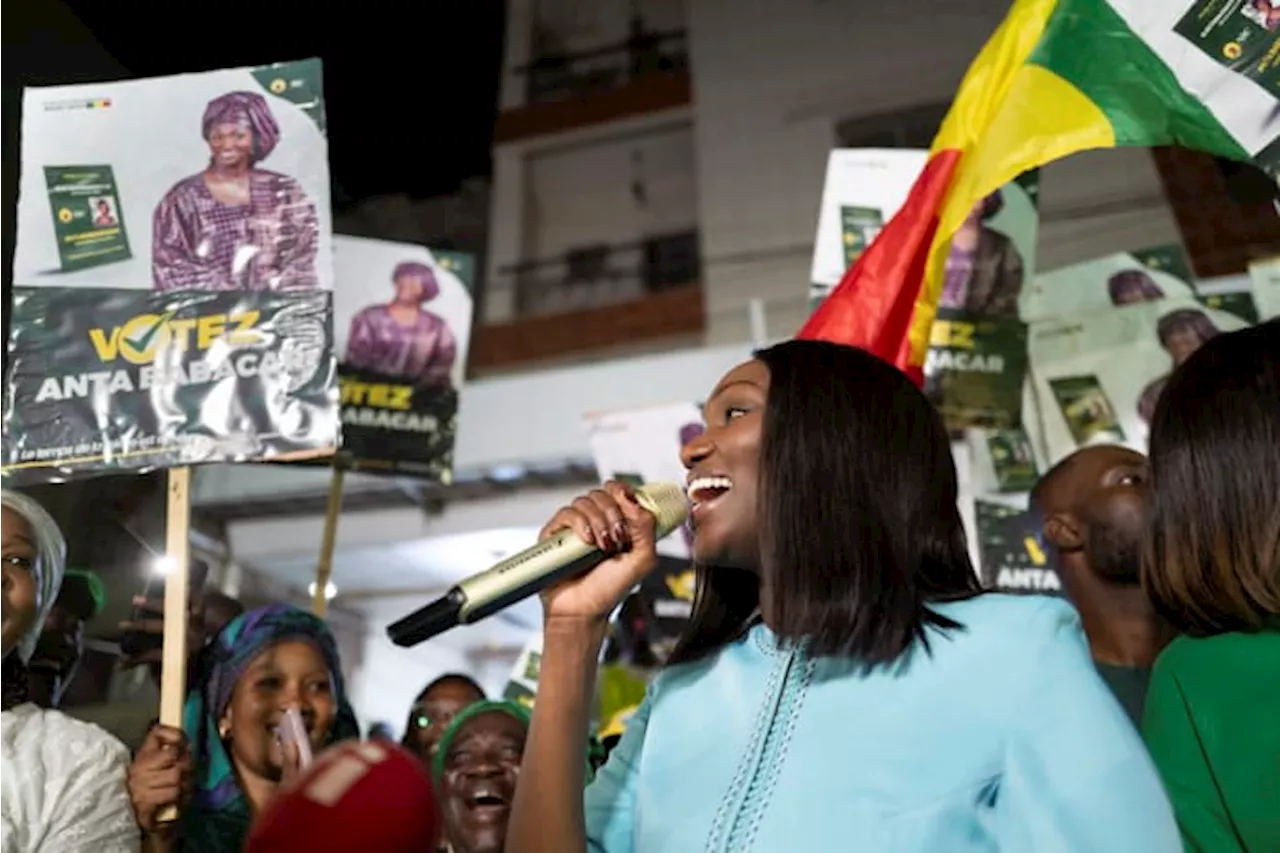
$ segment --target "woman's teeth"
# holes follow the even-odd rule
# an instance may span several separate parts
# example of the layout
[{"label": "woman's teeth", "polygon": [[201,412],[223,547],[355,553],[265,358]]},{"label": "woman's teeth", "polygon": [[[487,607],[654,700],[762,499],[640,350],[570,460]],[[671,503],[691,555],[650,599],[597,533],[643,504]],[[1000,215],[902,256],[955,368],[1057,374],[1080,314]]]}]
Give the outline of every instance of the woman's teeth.
[{"label": "woman's teeth", "polygon": [[687,489],[687,494],[690,501],[696,503],[716,497],[732,488],[732,481],[727,477],[719,476],[697,477],[689,483]]}]

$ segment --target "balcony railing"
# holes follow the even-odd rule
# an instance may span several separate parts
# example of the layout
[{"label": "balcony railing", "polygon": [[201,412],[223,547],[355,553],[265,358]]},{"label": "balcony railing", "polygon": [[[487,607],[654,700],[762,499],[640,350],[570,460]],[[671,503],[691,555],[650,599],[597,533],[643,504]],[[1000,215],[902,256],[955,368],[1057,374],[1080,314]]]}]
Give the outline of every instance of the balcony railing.
[{"label": "balcony railing", "polygon": [[695,230],[651,237],[633,243],[587,245],[570,251],[558,257],[525,261],[499,269],[495,288],[514,287],[516,315],[522,318],[553,315],[620,304],[700,282],[701,274],[699,233]]},{"label": "balcony railing", "polygon": [[526,104],[534,104],[573,100],[582,96],[619,89],[636,79],[654,74],[683,72],[689,67],[685,30],[651,31],[636,29],[628,40],[584,51],[543,54],[529,64],[515,68],[516,73],[525,75],[527,81]]}]

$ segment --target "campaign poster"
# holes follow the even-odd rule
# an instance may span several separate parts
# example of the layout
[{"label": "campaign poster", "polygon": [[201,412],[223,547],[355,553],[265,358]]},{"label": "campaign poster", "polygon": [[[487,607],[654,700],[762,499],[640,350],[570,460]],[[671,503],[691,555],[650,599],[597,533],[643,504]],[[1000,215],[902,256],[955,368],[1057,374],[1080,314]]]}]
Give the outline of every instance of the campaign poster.
[{"label": "campaign poster", "polygon": [[1230,130],[1259,167],[1273,178],[1280,176],[1280,136],[1276,132],[1280,94],[1280,0],[1181,0],[1175,3],[1153,4],[1143,25],[1152,37],[1152,47],[1172,67],[1180,83],[1204,102],[1206,108]]},{"label": "campaign poster", "polygon": [[451,482],[459,396],[464,382],[473,313],[474,259],[467,254],[429,249],[423,246],[338,235],[334,237],[337,283],[334,301],[334,331],[341,390],[342,442],[339,463],[358,470],[410,476],[443,483]]},{"label": "campaign poster", "polygon": [[1122,306],[1165,299],[1197,298],[1198,294],[1189,259],[1181,245],[1165,245],[1127,252],[1116,253],[1038,274],[1028,284],[1023,304],[1023,319],[1029,322],[1110,311]]},{"label": "campaign poster", "polygon": [[24,93],[13,303],[5,393],[3,473],[24,482],[66,479],[110,471],[212,462],[299,459],[331,454],[338,441],[338,393],[332,345],[332,256],[329,182],[320,61],[307,61],[150,79],[27,89]]},{"label": "campaign poster", "polygon": [[[693,402],[660,405],[643,409],[588,414],[586,418],[589,440],[600,480],[616,479],[637,486],[655,482],[685,483],[687,475],[680,458],[681,448],[702,433],[704,426],[700,406]],[[694,595],[694,574],[691,564],[692,533],[687,525],[658,543],[661,567],[642,582],[642,589],[653,610],[650,643],[661,659],[672,648],[691,612]]]},{"label": "campaign poster", "polygon": [[1002,430],[970,429],[965,434],[971,469],[970,474],[974,491],[978,493],[1013,494],[1029,492],[1038,481],[1041,471],[1031,431],[1023,427]]},{"label": "campaign poster", "polygon": [[1193,298],[1168,296],[1091,313],[1032,323],[1028,334],[1031,367],[1048,463],[1053,464],[1083,445],[1116,443],[1145,453],[1149,425],[1155,406],[1172,370],[1214,336],[1250,325],[1234,314],[1209,308]]},{"label": "campaign poster", "polygon": [[1043,540],[1038,513],[1027,508],[1026,495],[1001,501],[977,499],[975,509],[979,543],[982,580],[984,587],[1002,592],[1063,596],[1062,585],[1057,573],[1049,563],[1048,552]]},{"label": "campaign poster", "polygon": [[952,240],[925,367],[925,393],[935,403],[952,433],[971,428],[1014,429],[1022,423],[1023,386],[1027,375],[1027,336],[1023,307],[1025,286],[1034,272],[1039,225],[1039,172],[1032,170],[978,201]]},{"label": "campaign poster", "polygon": [[1196,0],[1173,28],[1176,33],[1210,58],[1255,83],[1272,96],[1280,97],[1280,62],[1277,58],[1277,35],[1280,31],[1280,0]]},{"label": "campaign poster", "polygon": [[809,291],[811,311],[822,301],[905,202],[928,157],[928,151],[909,149],[837,149],[830,152],[819,213]]}]

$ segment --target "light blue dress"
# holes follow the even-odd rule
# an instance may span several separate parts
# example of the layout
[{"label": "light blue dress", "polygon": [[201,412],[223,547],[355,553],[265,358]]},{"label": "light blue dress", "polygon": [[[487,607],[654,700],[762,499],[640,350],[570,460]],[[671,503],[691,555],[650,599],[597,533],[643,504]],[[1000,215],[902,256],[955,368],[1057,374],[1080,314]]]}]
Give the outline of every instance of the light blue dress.
[{"label": "light blue dress", "polygon": [[931,655],[915,652],[896,670],[859,674],[850,664],[779,648],[773,633],[758,623],[741,639],[705,660],[668,669],[656,678],[611,757],[584,795],[589,849],[611,853],[818,853],[822,851],[885,853],[1182,853],[1171,809],[1137,732],[1094,669],[1075,610],[1057,599],[986,594],[970,600],[937,605],[934,610],[967,626],[965,631],[930,632]]}]

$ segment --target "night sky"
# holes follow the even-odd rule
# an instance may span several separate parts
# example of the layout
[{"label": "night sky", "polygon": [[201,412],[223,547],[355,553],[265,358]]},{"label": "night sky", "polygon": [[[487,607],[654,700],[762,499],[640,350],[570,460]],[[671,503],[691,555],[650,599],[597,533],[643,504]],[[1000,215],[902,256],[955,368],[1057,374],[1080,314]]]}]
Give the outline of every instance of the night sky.
[{"label": "night sky", "polygon": [[10,99],[15,74],[26,82],[69,82],[95,78],[91,68],[103,61],[92,54],[106,51],[129,76],[140,77],[256,64],[318,56],[323,60],[335,205],[385,193],[407,192],[418,197],[451,192],[466,177],[487,174],[502,53],[504,8],[501,0],[422,3],[369,0],[351,3],[243,2],[228,0],[215,4],[183,4],[121,0],[61,0],[101,45],[60,46],[67,59],[51,64],[47,51],[9,51],[19,41],[75,41],[74,27],[54,0],[20,0],[5,7],[6,99]]}]

